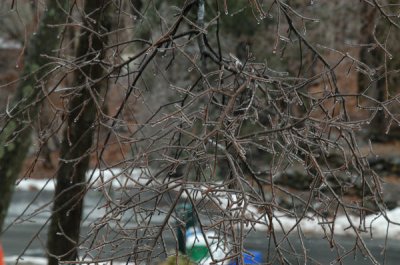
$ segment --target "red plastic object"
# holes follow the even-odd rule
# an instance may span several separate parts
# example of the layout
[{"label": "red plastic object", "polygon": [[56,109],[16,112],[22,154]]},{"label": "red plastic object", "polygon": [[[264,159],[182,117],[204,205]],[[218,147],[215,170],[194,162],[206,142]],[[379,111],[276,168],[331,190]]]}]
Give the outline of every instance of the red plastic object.
[{"label": "red plastic object", "polygon": [[4,259],[4,255],[3,250],[1,244],[0,245],[0,265],[5,265]]}]

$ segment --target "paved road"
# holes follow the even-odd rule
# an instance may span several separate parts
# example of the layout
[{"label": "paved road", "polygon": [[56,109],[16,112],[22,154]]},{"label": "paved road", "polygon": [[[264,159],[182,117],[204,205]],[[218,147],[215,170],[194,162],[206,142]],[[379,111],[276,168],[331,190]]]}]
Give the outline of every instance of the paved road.
[{"label": "paved road", "polygon": [[[45,221],[48,216],[48,212],[45,208],[29,222],[25,222],[21,224],[14,224],[3,234],[2,239],[5,252],[7,256],[19,255],[29,244],[25,254],[29,256],[45,256],[44,246],[46,241],[46,232]],[[321,237],[323,236],[304,238],[304,245],[307,250],[307,256],[315,258],[314,262],[310,261],[306,264],[335,264],[336,251],[330,248],[328,242]],[[270,253],[273,257],[274,249],[268,245],[268,235],[264,232],[252,232],[248,236],[244,247],[260,251],[264,254],[265,263],[267,257],[266,253]],[[400,264],[400,241],[392,240],[388,240],[386,253],[385,264]],[[18,198],[14,198],[11,212],[7,222],[10,222],[19,213],[22,211],[24,205],[33,198],[33,193],[23,192],[18,194]],[[367,243],[371,252],[379,262],[383,263],[382,249],[385,244],[384,240],[380,240],[376,239],[372,240],[367,239]],[[361,265],[373,263],[361,255],[359,250],[357,255],[350,255],[344,259],[343,264]],[[354,245],[354,239],[347,237],[339,237],[335,239],[341,247],[338,251],[342,254],[352,249]],[[303,254],[301,242],[296,238],[292,236],[291,240],[292,246],[286,245],[281,246],[287,250],[295,250],[299,254]],[[176,244],[171,233],[164,233],[165,244],[169,248],[175,248]],[[132,243],[128,240],[118,246],[121,255],[124,249],[129,252],[132,248]],[[46,203],[52,195],[46,194],[37,200],[38,205]],[[86,235],[92,222],[89,218],[84,224],[82,235]],[[288,255],[289,261],[293,264],[305,264],[300,258],[298,263],[292,255]],[[87,206],[91,208],[96,202],[96,196],[87,201]],[[154,222],[159,224],[162,220],[162,217]]]},{"label": "paved road", "polygon": [[[40,228],[39,224],[24,224],[14,226],[3,235],[4,250],[8,256],[20,254]],[[307,255],[315,259],[315,263],[310,262],[306,264],[332,264],[335,259],[336,255],[335,251],[331,250],[326,240],[318,237],[304,239],[304,241],[307,251]],[[257,250],[262,252],[266,261],[265,253],[268,253],[268,239],[263,235],[255,233],[251,233],[247,239],[245,246],[249,249]],[[399,264],[400,258],[400,241],[389,241],[386,256],[386,264]],[[44,246],[46,238],[45,231],[41,231],[39,238],[42,240],[35,239],[25,253],[29,256],[44,256]],[[373,240],[368,242],[368,246],[371,252],[379,262],[383,263],[382,248],[384,244],[384,240]],[[370,264],[374,264],[360,254],[355,257],[352,254],[345,259],[343,264],[361,265]],[[354,246],[354,241],[350,238],[341,237],[337,239],[342,248],[341,253],[345,250],[349,250]],[[292,238],[293,248],[301,254],[301,246],[299,241]],[[174,248],[174,241],[172,236],[165,235],[166,244]],[[289,256],[293,264],[297,264],[294,258]],[[82,233],[87,232],[87,226]],[[305,264],[302,261],[298,264]],[[285,249],[289,249],[287,245]]]}]

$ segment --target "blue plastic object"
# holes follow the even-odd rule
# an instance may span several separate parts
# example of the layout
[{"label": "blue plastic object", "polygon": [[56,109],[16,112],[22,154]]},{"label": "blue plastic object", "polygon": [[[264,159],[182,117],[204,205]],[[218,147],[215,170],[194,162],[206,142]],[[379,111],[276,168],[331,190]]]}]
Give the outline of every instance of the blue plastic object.
[{"label": "blue plastic object", "polygon": [[[252,251],[248,251],[248,253],[244,253],[243,256],[244,260],[244,264],[249,265],[255,265],[262,264],[262,253],[258,251],[256,251],[250,250]],[[235,261],[237,260],[232,260],[229,265],[235,265],[239,264]],[[248,254],[249,253],[251,254]]]}]

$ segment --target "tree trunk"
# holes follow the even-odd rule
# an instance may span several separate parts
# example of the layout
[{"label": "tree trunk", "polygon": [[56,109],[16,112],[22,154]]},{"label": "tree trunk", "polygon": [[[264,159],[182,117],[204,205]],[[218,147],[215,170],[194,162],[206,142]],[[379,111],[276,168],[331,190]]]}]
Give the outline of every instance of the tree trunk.
[{"label": "tree trunk", "polygon": [[103,67],[99,61],[105,57],[103,48],[107,41],[107,34],[102,37],[92,32],[104,33],[104,28],[110,29],[109,16],[105,9],[105,4],[96,0],[87,0],[85,4],[85,14],[88,14],[89,18],[84,19],[85,28],[80,36],[76,58],[83,58],[78,64],[85,65],[76,70],[75,83],[76,91],[71,97],[68,112],[68,119],[61,148],[59,171],[57,173],[57,178],[52,220],[49,229],[47,246],[49,251],[48,264],[55,265],[60,261],[75,260],[77,256],[77,246],[79,242],[80,225],[82,213],[83,198],[86,190],[85,174],[88,168],[94,131],[97,110],[94,95],[97,95],[104,86],[104,82],[99,81],[105,74]]},{"label": "tree trunk", "polygon": [[42,81],[50,68],[49,63],[52,61],[42,55],[54,56],[54,50],[58,47],[59,41],[56,39],[60,32],[60,27],[48,26],[65,23],[67,17],[66,12],[69,1],[65,0],[54,1],[52,0],[47,3],[47,11],[43,16],[41,23],[37,32],[31,39],[24,63],[24,67],[19,84],[11,105],[9,108],[9,112],[4,124],[0,131],[0,226],[0,232],[3,226],[12,194],[24,160],[31,144],[31,125],[38,112],[38,107],[43,99],[43,93],[38,81]]},{"label": "tree trunk", "polygon": [[[361,46],[359,57],[360,57],[360,61],[364,63],[368,66],[373,69],[383,63],[383,59],[378,50],[378,48],[374,48],[375,42],[373,35],[374,33],[375,24],[376,16],[377,12],[375,7],[371,6],[367,3],[364,3],[360,11],[361,20],[360,37],[360,43],[364,46]],[[365,91],[371,84],[371,80],[374,76],[372,74],[368,75],[367,73],[359,72],[358,77],[358,84],[359,92]],[[369,91],[372,89],[368,89]]]},{"label": "tree trunk", "polygon": [[[361,9],[361,18],[360,43],[364,45],[360,48],[360,61],[372,69],[374,73],[367,74],[360,71],[358,75],[358,89],[360,93],[364,93],[381,102],[385,101],[385,81],[383,78],[377,79],[382,73],[382,67],[384,63],[384,53],[377,47],[373,47],[377,44],[374,38],[374,33],[376,25],[377,8],[365,2]],[[386,128],[385,123],[385,116],[383,111],[378,111],[373,119],[370,127],[369,136],[374,140],[384,140],[385,132]]]}]

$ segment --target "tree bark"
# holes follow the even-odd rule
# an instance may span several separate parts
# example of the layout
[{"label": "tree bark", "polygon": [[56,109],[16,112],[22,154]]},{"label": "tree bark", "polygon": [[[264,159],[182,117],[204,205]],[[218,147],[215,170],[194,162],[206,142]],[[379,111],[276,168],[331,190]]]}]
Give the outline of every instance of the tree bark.
[{"label": "tree bark", "polygon": [[32,36],[26,56],[25,55],[24,67],[16,93],[10,105],[4,125],[0,130],[0,193],[1,197],[0,202],[0,232],[2,229],[16,181],[19,175],[24,160],[31,144],[31,125],[38,112],[38,108],[43,97],[43,92],[38,83],[43,80],[51,66],[50,64],[51,60],[42,55],[47,55],[54,56],[54,50],[58,47],[59,41],[56,39],[60,32],[60,27],[50,26],[65,23],[68,12],[68,0],[60,0],[56,1],[50,0],[47,5],[47,10],[43,16],[38,30],[36,34]]},{"label": "tree bark", "polygon": [[104,81],[99,81],[106,74],[100,61],[104,58],[104,46],[107,41],[108,34],[100,35],[110,28],[108,14],[106,10],[106,4],[97,0],[86,0],[84,11],[89,16],[84,18],[85,26],[80,38],[76,57],[83,60],[79,62],[84,65],[75,71],[75,83],[76,91],[71,97],[68,110],[68,123],[64,133],[61,149],[59,169],[57,176],[56,187],[52,218],[48,234],[48,265],[54,265],[61,261],[77,260],[77,247],[79,243],[80,225],[82,214],[83,200],[86,190],[85,174],[88,168],[93,138],[97,110],[94,98],[104,86]]},{"label": "tree bark", "polygon": [[[361,18],[360,41],[363,45],[360,50],[360,61],[369,67],[370,67],[373,73],[368,74],[361,72],[358,73],[358,89],[360,93],[364,93],[381,102],[385,100],[386,93],[385,88],[385,79],[381,78],[377,78],[383,73],[381,69],[384,63],[384,53],[377,47],[373,47],[377,44],[373,35],[376,30],[376,17],[378,13],[377,8],[365,2],[361,9]],[[385,132],[386,128],[385,123],[385,116],[383,111],[378,111],[373,119],[370,127],[369,136],[374,140],[384,140]]]},{"label": "tree bark", "polygon": [[[367,3],[364,3],[360,11],[361,20],[360,37],[360,42],[363,46],[361,47],[359,56],[361,61],[374,70],[378,66],[383,63],[383,59],[376,47],[372,47],[376,44],[373,36],[374,32],[377,11],[375,7],[371,6]],[[358,82],[359,92],[364,92],[371,84],[371,78],[373,78],[373,73],[367,74],[368,73],[359,72],[358,77]]]}]

